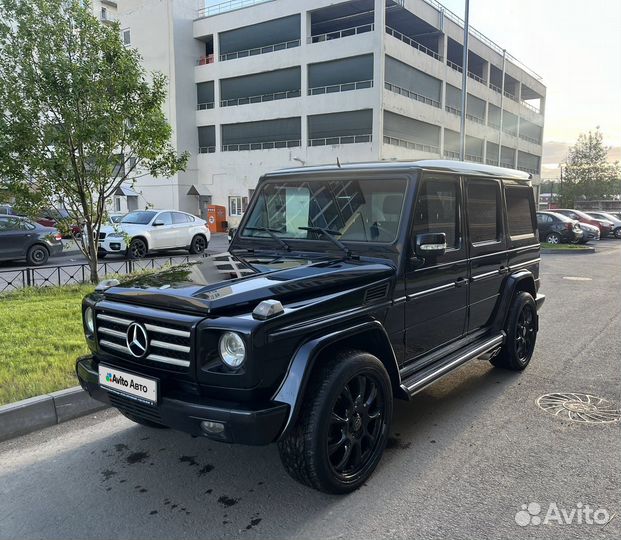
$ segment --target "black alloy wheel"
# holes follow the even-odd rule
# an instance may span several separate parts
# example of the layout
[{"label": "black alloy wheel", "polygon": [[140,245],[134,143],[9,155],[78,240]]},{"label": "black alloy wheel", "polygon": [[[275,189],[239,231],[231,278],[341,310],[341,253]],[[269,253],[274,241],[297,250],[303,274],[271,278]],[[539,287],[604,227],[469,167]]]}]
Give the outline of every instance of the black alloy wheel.
[{"label": "black alloy wheel", "polygon": [[536,316],[533,312],[533,307],[529,304],[525,304],[520,313],[519,313],[515,335],[515,346],[518,359],[523,363],[528,361],[533,352],[535,343],[535,318]]},{"label": "black alloy wheel", "polygon": [[506,339],[499,353],[489,360],[494,366],[520,372],[525,369],[533,356],[538,329],[538,318],[536,304],[532,295],[525,291],[520,291],[515,296],[508,312],[505,327]]},{"label": "black alloy wheel", "polygon": [[296,480],[318,490],[328,493],[344,494],[359,488],[370,477],[382,456],[387,442],[393,407],[393,395],[391,382],[385,367],[378,358],[367,352],[356,350],[344,350],[337,353],[333,352],[316,367],[306,388],[297,419],[286,431],[278,443],[281,460],[289,475]]},{"label": "black alloy wheel", "polygon": [[141,239],[137,238],[132,240],[128,249],[128,255],[130,259],[138,259],[143,258],[147,255],[148,249],[146,243]]},{"label": "black alloy wheel", "polygon": [[330,420],[330,428],[327,443],[328,458],[335,474],[346,480],[353,478],[360,474],[368,464],[381,439],[384,411],[384,396],[378,391],[379,383],[372,374],[362,374],[354,377],[344,386],[336,400],[333,407]]},{"label": "black alloy wheel", "polygon": [[201,235],[196,235],[193,239],[189,251],[192,254],[202,254],[206,249],[208,244],[206,238]]}]

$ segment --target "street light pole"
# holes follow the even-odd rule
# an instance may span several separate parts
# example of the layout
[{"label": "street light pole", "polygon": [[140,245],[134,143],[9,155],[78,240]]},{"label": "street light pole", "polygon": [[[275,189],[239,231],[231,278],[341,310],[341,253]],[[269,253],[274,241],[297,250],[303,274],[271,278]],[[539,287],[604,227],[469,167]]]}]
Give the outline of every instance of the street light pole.
[{"label": "street light pole", "polygon": [[464,36],[463,43],[462,70],[462,85],[460,131],[460,160],[465,161],[465,136],[466,118],[467,96],[468,60],[469,23],[469,0],[465,0]]}]

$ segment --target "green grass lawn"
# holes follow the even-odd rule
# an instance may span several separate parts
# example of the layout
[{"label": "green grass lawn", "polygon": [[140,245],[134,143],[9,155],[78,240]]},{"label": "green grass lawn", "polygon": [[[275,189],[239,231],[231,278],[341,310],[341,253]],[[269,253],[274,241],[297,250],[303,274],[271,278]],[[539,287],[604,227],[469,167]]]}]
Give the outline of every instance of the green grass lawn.
[{"label": "green grass lawn", "polygon": [[93,290],[91,285],[66,287],[32,288],[0,296],[0,405],[73,386],[78,384],[74,369],[76,358],[87,352],[81,321],[81,301],[84,295]]},{"label": "green grass lawn", "polygon": [[553,250],[589,250],[591,246],[589,246],[578,244],[553,244],[542,242],[541,244],[541,248]]}]

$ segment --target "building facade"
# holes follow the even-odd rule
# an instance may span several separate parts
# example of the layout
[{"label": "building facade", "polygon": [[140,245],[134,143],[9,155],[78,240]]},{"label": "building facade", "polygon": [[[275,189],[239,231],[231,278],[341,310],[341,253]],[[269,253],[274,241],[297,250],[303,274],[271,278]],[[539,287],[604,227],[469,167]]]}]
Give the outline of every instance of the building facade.
[{"label": "building facade", "polygon": [[[119,13],[122,28],[131,34],[131,45],[141,52],[146,69],[163,71],[169,78],[169,93],[166,111],[174,131],[173,142],[179,151],[189,150],[191,157],[187,171],[169,179],[139,179],[133,188],[153,206],[170,206],[205,216],[207,204],[225,205],[231,226],[239,220],[261,173],[289,166],[373,160],[459,158],[463,24],[460,18],[433,0],[233,0],[196,11],[195,0],[123,0]],[[546,89],[538,76],[482,34],[472,30],[469,41],[466,119],[466,160],[521,169],[537,177],[540,173]]]}]

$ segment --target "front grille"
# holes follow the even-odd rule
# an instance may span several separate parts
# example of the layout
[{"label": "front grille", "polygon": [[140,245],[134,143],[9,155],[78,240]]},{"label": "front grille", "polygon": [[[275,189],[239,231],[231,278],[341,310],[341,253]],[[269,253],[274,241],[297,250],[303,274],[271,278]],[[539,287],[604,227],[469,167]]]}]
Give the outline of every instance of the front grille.
[{"label": "front grille", "polygon": [[[186,371],[190,365],[191,355],[191,335],[190,326],[181,324],[155,321],[149,318],[137,317],[131,314],[120,314],[108,311],[103,312],[98,311],[96,315],[97,322],[96,329],[99,345],[103,351],[144,364],[176,371]],[[148,346],[145,355],[141,357],[134,356],[130,351],[127,345],[127,335],[128,327],[135,322],[140,324],[146,329]]]},{"label": "front grille", "polygon": [[161,419],[158,409],[156,407],[144,404],[140,402],[109,392],[108,397],[112,406],[130,415],[149,420],[153,422],[160,423]]}]

